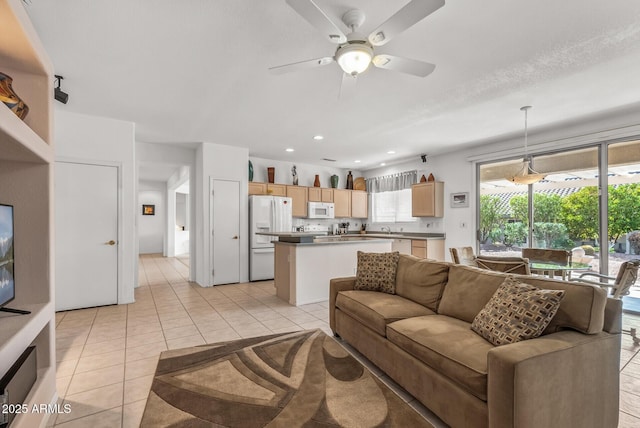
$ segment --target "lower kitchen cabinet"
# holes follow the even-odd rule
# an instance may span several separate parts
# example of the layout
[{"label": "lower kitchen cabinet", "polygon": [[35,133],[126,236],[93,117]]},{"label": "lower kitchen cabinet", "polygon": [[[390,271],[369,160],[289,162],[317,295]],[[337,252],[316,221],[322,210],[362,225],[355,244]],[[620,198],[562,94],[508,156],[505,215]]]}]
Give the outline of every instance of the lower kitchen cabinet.
[{"label": "lower kitchen cabinet", "polygon": [[393,239],[392,246],[392,251],[398,251],[402,254],[412,254],[412,242],[414,242],[410,239]]},{"label": "lower kitchen cabinet", "polygon": [[433,239],[419,240],[415,239],[411,241],[411,254],[420,258],[427,258],[432,260],[443,261],[445,260],[445,239]]}]

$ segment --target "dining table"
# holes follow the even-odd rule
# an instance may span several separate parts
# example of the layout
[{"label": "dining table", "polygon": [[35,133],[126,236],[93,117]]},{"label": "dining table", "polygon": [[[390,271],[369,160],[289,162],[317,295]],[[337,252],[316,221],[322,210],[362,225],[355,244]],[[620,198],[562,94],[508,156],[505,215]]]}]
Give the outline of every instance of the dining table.
[{"label": "dining table", "polygon": [[589,271],[591,269],[591,265],[587,263],[577,262],[562,263],[547,261],[542,261],[530,260],[529,263],[532,274],[545,275],[551,278],[554,278],[556,272],[561,272],[562,279],[570,278],[572,272],[576,271],[581,272]]}]

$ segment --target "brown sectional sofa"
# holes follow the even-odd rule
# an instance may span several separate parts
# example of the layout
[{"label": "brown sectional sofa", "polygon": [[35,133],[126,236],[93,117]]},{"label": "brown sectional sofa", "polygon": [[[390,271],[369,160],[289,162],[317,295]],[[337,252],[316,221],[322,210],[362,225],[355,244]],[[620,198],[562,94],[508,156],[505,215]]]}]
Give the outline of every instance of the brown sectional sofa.
[{"label": "brown sectional sofa", "polygon": [[613,428],[617,426],[618,416],[621,301],[607,298],[605,291],[598,287],[531,276],[520,276],[522,281],[540,288],[565,290],[565,295],[554,319],[539,338],[496,347],[470,329],[473,319],[488,301],[507,275],[467,266],[424,260],[401,254],[396,275],[396,294],[354,290],[355,277],[332,279],[330,285],[330,323],[332,330],[355,348],[452,427],[526,428],[575,427]]}]

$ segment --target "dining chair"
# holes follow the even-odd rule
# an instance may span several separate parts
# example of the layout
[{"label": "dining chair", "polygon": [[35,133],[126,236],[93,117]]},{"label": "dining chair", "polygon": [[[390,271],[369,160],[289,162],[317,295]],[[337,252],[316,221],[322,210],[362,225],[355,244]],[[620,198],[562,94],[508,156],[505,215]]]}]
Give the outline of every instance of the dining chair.
[{"label": "dining chair", "polygon": [[476,257],[474,253],[473,247],[468,246],[466,247],[450,247],[449,249],[451,257],[453,263],[472,266],[476,266],[475,259]]},{"label": "dining chair", "polygon": [[517,257],[512,257],[482,256],[482,255],[475,258],[476,266],[480,268],[507,273],[516,274],[531,275],[529,261],[527,258]]},{"label": "dining chair", "polygon": [[[522,257],[527,258],[532,262],[543,262],[556,263],[562,265],[570,265],[572,260],[572,254],[570,251],[558,249],[522,248]],[[546,270],[535,269],[533,273],[552,276],[561,276],[563,280],[567,279],[567,270],[556,270],[544,269]]]},{"label": "dining chair", "polygon": [[[576,282],[580,282],[598,286],[606,289],[611,298],[617,299],[621,299],[630,293],[630,289],[635,283],[637,279],[640,266],[640,259],[623,262],[620,266],[618,273],[615,277],[601,274],[594,272],[587,272],[582,274],[577,278],[570,279],[570,281]],[[622,331],[632,336],[633,341],[636,345],[640,345],[640,338],[636,337],[636,328]],[[586,277],[594,277],[600,280],[586,279]]]}]

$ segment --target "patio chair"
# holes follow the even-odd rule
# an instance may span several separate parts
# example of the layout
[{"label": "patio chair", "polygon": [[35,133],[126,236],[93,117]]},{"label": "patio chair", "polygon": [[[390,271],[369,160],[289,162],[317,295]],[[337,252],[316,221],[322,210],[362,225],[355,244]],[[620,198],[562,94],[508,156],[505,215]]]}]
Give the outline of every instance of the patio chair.
[{"label": "patio chair", "polygon": [[531,273],[528,259],[519,257],[504,257],[482,256],[475,257],[476,266],[480,268],[490,270],[514,274],[530,275]]},{"label": "patio chair", "polygon": [[465,247],[450,247],[449,249],[451,257],[453,263],[458,264],[473,266],[477,266],[475,260],[476,257],[474,253],[473,247],[469,246]]},{"label": "patio chair", "polygon": [[[628,295],[637,278],[640,265],[640,260],[624,261],[620,266],[618,273],[616,277],[609,276],[593,272],[588,272],[581,274],[579,278],[574,278],[569,281],[580,282],[595,285],[607,289],[610,296],[615,299],[622,299],[624,295]],[[632,328],[628,330],[623,330],[624,333],[630,334],[635,345],[640,345],[640,338],[636,337],[636,328]],[[600,281],[588,279],[585,277],[594,277],[600,279]]]},{"label": "patio chair", "polygon": [[[556,263],[562,265],[570,265],[572,260],[572,253],[566,250],[554,249],[522,248],[522,257],[527,258],[533,262],[543,262]],[[549,273],[549,276],[561,276],[563,280],[567,279],[567,270],[538,270],[533,270],[533,273],[544,275]]]}]

